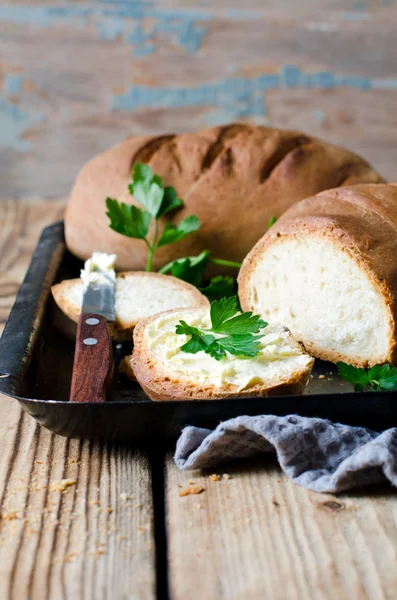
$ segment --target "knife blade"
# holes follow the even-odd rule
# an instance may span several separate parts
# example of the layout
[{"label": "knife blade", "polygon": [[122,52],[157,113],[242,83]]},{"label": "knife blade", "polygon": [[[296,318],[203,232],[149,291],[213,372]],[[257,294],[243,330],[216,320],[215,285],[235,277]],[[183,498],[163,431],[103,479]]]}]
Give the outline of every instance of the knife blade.
[{"label": "knife blade", "polygon": [[92,269],[91,263],[91,277],[82,277],[84,282],[82,309],[78,323],[77,330],[70,398],[70,402],[104,402],[107,390],[113,374],[113,352],[108,323],[115,321],[115,271],[108,272],[99,268]]},{"label": "knife blade", "polygon": [[89,285],[83,293],[82,312],[85,313],[93,313],[104,316],[108,322],[113,322],[115,319],[115,282],[110,278],[104,272],[100,272],[103,278],[103,281]]}]

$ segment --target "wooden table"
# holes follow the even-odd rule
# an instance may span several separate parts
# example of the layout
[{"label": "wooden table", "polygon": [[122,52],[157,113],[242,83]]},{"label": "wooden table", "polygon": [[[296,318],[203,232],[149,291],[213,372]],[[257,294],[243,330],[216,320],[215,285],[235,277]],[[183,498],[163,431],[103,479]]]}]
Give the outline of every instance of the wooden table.
[{"label": "wooden table", "polygon": [[[42,428],[10,398],[0,395],[0,486],[1,508],[0,533],[0,598],[13,600],[72,599],[148,600],[169,597],[175,600],[233,600],[370,599],[395,598],[397,593],[397,494],[388,487],[335,496],[309,492],[289,482],[272,459],[266,458],[228,468],[230,478],[213,481],[207,473],[182,473],[177,470],[171,456],[153,458],[126,446],[111,444],[103,445],[62,438]],[[0,319],[4,323],[42,227],[61,218],[64,200],[41,200],[21,201],[13,199],[1,202],[0,258]],[[180,486],[187,487],[189,480],[205,488],[201,495],[179,496]],[[66,479],[72,484],[61,492],[60,482]]]},{"label": "wooden table", "polygon": [[[66,196],[83,161],[131,133],[182,131],[237,120],[300,129],[361,153],[387,178],[396,180],[397,144],[396,131],[397,65],[395,58],[397,0],[251,0],[159,0],[136,2],[120,0],[3,0],[0,7],[0,253],[0,322],[4,324],[42,227],[61,218]],[[232,478],[213,482],[208,475],[178,473],[170,456],[154,459],[126,446],[93,444],[60,438],[39,427],[12,399],[0,397],[0,440],[0,600],[108,599],[113,600],[168,598],[175,600],[312,600],[391,599],[397,598],[397,495],[388,487],[335,497],[308,492],[288,482],[273,460],[265,459],[227,469]],[[186,486],[190,478],[206,490],[198,496],[179,497],[179,485]],[[64,478],[72,484],[63,491],[57,489]]]}]

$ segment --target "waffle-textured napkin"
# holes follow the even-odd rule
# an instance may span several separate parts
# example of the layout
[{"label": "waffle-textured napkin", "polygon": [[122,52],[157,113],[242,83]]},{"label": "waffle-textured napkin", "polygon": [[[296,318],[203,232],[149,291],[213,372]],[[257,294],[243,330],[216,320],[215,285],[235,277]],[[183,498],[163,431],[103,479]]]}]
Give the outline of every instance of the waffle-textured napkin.
[{"label": "waffle-textured napkin", "polygon": [[319,492],[338,492],[360,486],[389,480],[393,485],[397,485],[397,428],[392,428],[380,433],[359,427],[336,424],[317,418],[306,418],[294,415],[283,417],[264,415],[262,416],[243,416],[223,422],[214,430],[200,428],[189,426],[183,429],[176,448],[175,461],[178,467],[184,470],[213,468],[238,458],[250,457],[265,453],[276,453],[280,465],[285,474],[295,483],[305,488]]}]

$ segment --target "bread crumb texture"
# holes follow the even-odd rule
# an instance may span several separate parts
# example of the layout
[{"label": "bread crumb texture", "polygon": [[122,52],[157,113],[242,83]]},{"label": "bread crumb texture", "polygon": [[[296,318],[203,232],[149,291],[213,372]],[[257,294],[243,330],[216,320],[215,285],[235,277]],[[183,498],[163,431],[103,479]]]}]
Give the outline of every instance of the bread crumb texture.
[{"label": "bread crumb texture", "polygon": [[304,235],[282,236],[268,245],[257,259],[246,285],[245,293],[252,310],[266,320],[283,323],[290,329],[295,338],[301,341],[309,352],[315,355],[324,351],[332,360],[332,354],[336,353],[355,362],[384,362],[388,355],[390,344],[390,317],[386,299],[368,273],[344,248],[325,236],[304,231]]}]

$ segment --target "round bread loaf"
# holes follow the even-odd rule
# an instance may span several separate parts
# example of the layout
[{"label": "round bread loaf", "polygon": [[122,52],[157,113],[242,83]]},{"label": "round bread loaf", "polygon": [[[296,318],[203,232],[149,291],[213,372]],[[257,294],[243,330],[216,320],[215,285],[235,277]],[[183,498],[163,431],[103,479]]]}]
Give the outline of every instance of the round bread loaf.
[{"label": "round bread loaf", "polygon": [[294,203],[318,192],[332,187],[363,182],[378,182],[382,179],[366,162],[352,153],[298,132],[241,124],[230,124],[193,133],[152,137],[132,137],[90,160],[79,173],[70,197],[65,216],[65,232],[67,245],[71,252],[84,261],[95,251],[118,254],[118,270],[140,270],[146,267],[147,249],[142,240],[127,238],[111,230],[105,207],[105,197],[112,197],[127,203],[134,203],[128,191],[132,168],[135,162],[147,163],[163,178],[165,185],[174,186],[184,203],[184,208],[166,217],[177,223],[188,215],[195,214],[201,222],[201,229],[181,241],[161,248],[156,253],[153,266],[154,270],[179,257],[198,254],[204,249],[212,250],[213,256],[240,262],[266,230],[270,218],[279,216]]},{"label": "round bread loaf", "polygon": [[397,185],[368,184],[330,190],[300,202],[291,207],[254,247],[244,261],[238,277],[240,302],[244,310],[251,310],[266,320],[284,323],[313,356],[334,362],[343,361],[362,368],[384,363],[397,363]]}]

